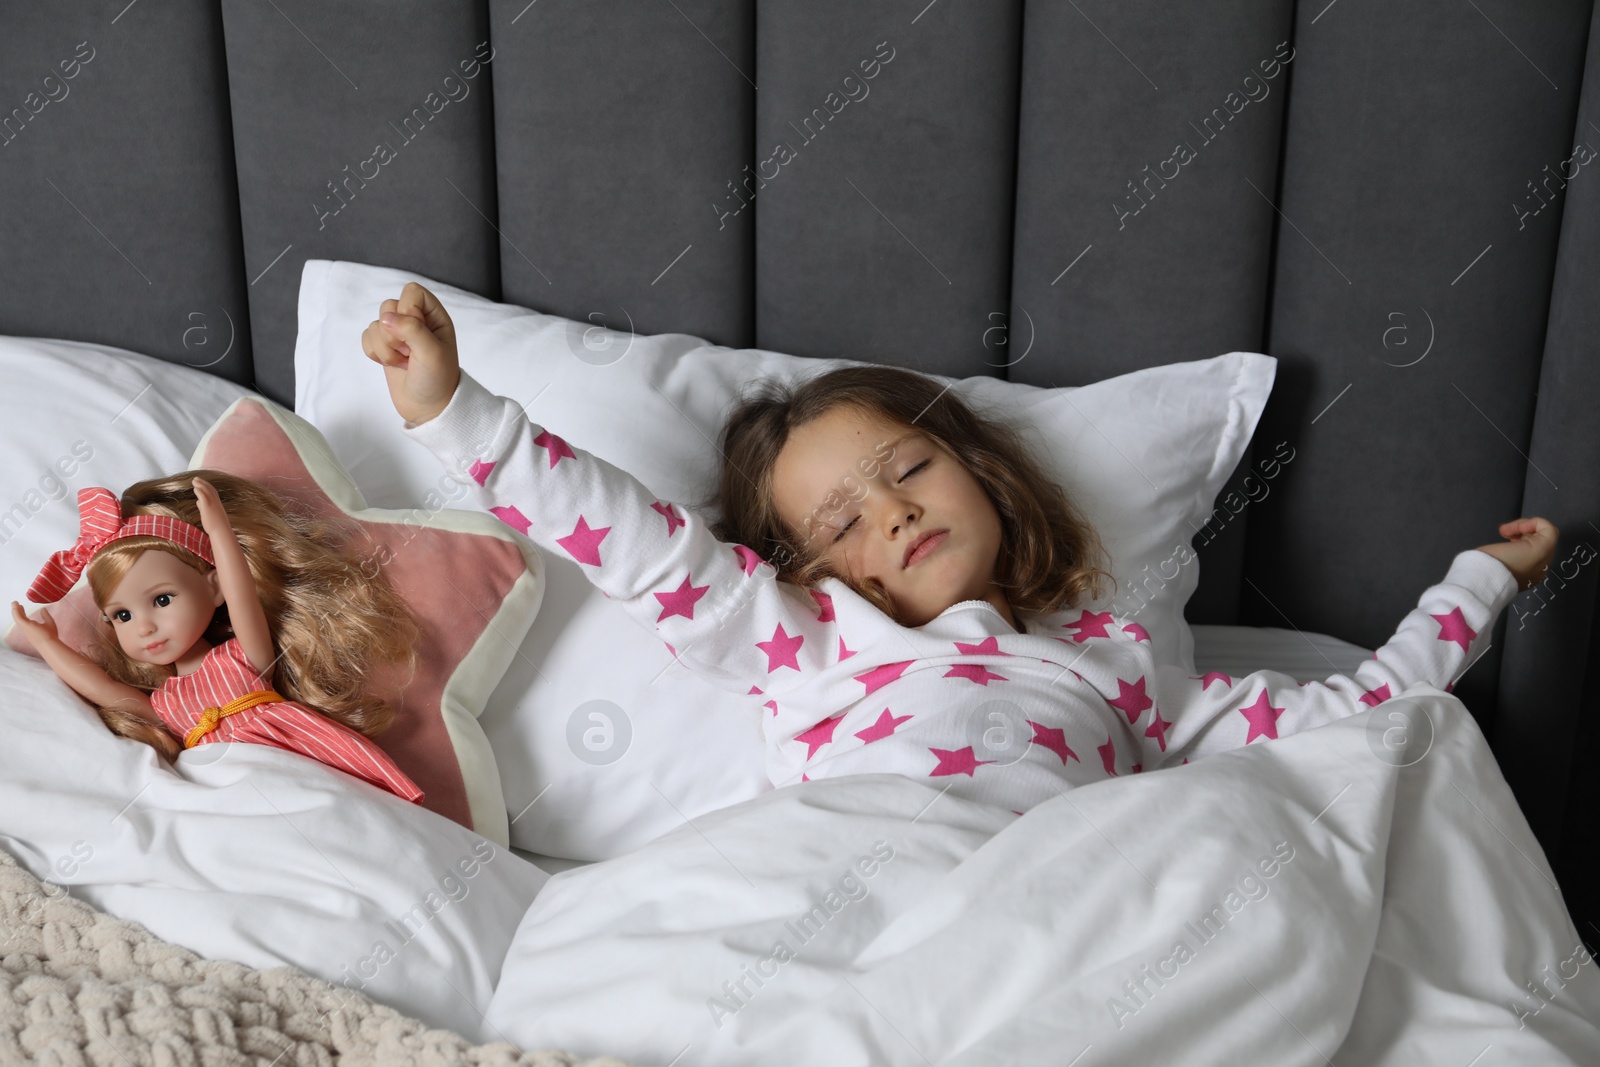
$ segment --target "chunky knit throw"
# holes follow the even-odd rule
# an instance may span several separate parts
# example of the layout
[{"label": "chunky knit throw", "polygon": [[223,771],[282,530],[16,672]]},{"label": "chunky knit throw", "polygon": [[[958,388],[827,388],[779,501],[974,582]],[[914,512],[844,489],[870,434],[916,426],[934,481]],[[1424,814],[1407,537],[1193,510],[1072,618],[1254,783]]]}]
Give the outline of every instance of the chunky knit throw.
[{"label": "chunky knit throw", "polygon": [[471,1064],[498,1067],[628,1067],[615,1058],[583,1059],[562,1051],[524,1052],[505,1042],[475,1046],[453,1032],[430,1027],[366,997],[288,967],[257,969],[233,962],[207,960],[182,947],[161,940],[139,925],[102,913],[56,886],[45,886],[0,849],[0,1064],[35,1063],[52,1067],[352,1067],[440,1067]]}]

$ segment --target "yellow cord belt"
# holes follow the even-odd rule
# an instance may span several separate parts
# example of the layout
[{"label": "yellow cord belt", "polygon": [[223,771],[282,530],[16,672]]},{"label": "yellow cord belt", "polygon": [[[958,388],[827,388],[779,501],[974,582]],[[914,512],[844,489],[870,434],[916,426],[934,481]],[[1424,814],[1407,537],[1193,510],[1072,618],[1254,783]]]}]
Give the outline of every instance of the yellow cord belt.
[{"label": "yellow cord belt", "polygon": [[222,718],[264,703],[282,702],[287,699],[272,689],[250,692],[220,707],[209,707],[204,710],[200,720],[185,737],[185,748],[192,748],[217,727]]}]

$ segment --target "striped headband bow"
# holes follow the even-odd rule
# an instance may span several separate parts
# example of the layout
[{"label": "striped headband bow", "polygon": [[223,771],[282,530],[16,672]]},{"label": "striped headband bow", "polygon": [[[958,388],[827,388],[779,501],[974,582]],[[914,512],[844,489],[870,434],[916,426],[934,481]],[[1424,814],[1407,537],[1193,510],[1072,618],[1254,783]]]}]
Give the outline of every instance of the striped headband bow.
[{"label": "striped headband bow", "polygon": [[66,596],[95,554],[112,542],[132,536],[154,536],[174,542],[215,566],[210,540],[203,530],[183,520],[163,515],[138,515],[124,522],[119,499],[103,486],[79,489],[80,534],[76,544],[53,554],[29,588],[27,598],[35,603],[54,603]]}]

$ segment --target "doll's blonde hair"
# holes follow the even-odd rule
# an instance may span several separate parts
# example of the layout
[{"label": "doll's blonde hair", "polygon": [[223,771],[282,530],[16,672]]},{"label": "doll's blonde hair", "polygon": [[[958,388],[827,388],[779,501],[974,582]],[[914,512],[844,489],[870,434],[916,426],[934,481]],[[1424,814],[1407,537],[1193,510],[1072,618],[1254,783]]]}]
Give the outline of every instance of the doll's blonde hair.
[{"label": "doll's blonde hair", "polygon": [[[416,668],[419,627],[405,602],[388,583],[376,561],[356,559],[342,550],[346,537],[335,522],[311,517],[287,506],[276,493],[247,478],[203,468],[130,485],[121,498],[123,521],[140,514],[172,516],[200,527],[202,523],[192,481],[198,475],[215,487],[252,573],[278,656],[271,672],[273,689],[370,738],[391,724],[395,709],[370,691],[371,668],[383,663],[401,663]],[[103,607],[143,551],[166,551],[204,574],[213,566],[169,539],[141,536],[116,541],[95,555],[86,572],[95,604]],[[130,660],[108,624],[100,629],[99,660],[112,678],[148,692],[175,675],[173,667]],[[140,715],[124,708],[102,707],[99,716],[114,733],[150,744],[171,760],[182,750],[174,735]],[[218,608],[205,637],[213,647],[233,636],[225,605]]]},{"label": "doll's blonde hair", "polygon": [[891,365],[846,366],[802,380],[762,379],[743,397],[724,423],[719,448],[724,459],[714,496],[700,506],[719,515],[710,527],[720,540],[749,546],[774,565],[779,579],[810,588],[826,577],[837,577],[893,619],[897,613],[883,584],[872,577],[860,582],[838,571],[820,552],[809,530],[792,530],[778,514],[772,482],[777,459],[794,430],[836,408],[849,407],[886,426],[917,430],[949,452],[982,485],[996,508],[1003,532],[994,578],[1017,613],[1045,615],[1104,595],[1105,583],[1117,584],[1107,569],[1104,545],[1087,516],[1045,470],[1022,433],[1001,418],[978,411],[929,376]]}]

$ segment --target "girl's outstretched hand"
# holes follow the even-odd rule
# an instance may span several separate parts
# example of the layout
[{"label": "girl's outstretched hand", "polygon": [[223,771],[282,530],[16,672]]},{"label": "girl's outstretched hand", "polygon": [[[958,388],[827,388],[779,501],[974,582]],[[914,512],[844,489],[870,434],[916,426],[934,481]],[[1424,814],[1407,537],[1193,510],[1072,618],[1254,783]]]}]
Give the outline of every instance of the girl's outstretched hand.
[{"label": "girl's outstretched hand", "polygon": [[1541,517],[1522,518],[1501,524],[1499,531],[1506,541],[1478,547],[1498,559],[1510,569],[1517,580],[1519,591],[1525,591],[1544,579],[1554,554],[1559,532],[1553,524]]},{"label": "girl's outstretched hand", "polygon": [[60,641],[56,624],[47,609],[41,608],[37,618],[29,617],[18,601],[12,601],[12,612],[13,618],[20,632],[32,645],[34,649],[42,654],[47,643]]},{"label": "girl's outstretched hand", "polygon": [[414,425],[433,419],[448,405],[459,381],[459,359],[453,322],[436,296],[419,283],[407,283],[399,299],[383,301],[378,318],[362,334],[363,349],[370,359],[383,365],[390,396],[398,414]]}]

